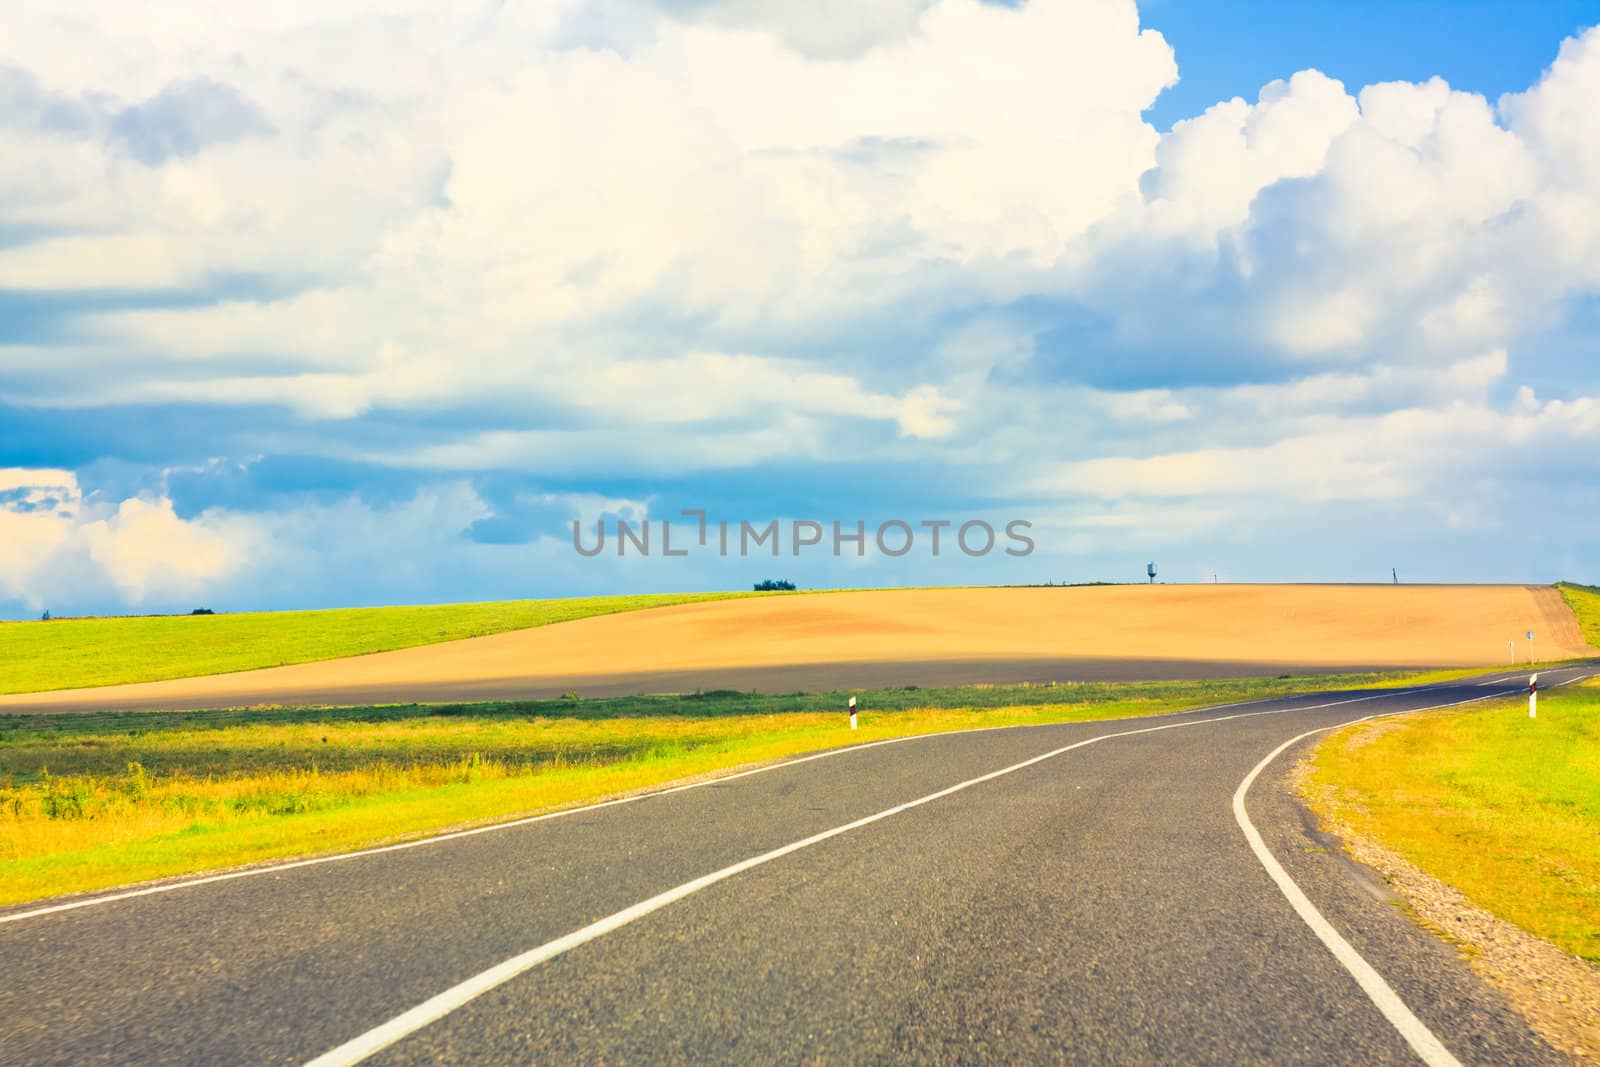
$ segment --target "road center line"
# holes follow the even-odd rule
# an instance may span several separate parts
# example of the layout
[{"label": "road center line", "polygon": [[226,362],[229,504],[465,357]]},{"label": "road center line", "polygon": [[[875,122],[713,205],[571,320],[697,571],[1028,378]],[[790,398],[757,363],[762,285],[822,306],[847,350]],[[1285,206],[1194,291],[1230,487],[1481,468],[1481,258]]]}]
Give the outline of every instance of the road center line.
[{"label": "road center line", "polygon": [[1314,705],[1237,714],[1103,734],[1061,747],[785,845],[705,875],[658,894],[547,943],[510,958],[446,990],[308,1062],[305,1067],[346,1067],[360,1062],[454,1012],[471,1001],[551,959],[615,931],[713,885],[806,848],[1054,758],[1068,752],[1111,739],[1263,716],[1284,714],[1415,694],[1415,690],[1375,692],[1366,696]]}]

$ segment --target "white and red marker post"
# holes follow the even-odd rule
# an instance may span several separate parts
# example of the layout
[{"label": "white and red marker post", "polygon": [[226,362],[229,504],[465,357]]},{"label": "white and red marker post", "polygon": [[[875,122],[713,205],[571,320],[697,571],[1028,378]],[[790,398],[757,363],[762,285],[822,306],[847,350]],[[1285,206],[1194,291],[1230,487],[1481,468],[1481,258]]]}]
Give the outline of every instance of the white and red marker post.
[{"label": "white and red marker post", "polygon": [[857,701],[855,697],[851,696],[848,701],[848,708],[850,727],[851,730],[857,730]]},{"label": "white and red marker post", "polygon": [[1538,674],[1534,673],[1530,679],[1529,686],[1529,719],[1536,718],[1537,710],[1538,678]]}]

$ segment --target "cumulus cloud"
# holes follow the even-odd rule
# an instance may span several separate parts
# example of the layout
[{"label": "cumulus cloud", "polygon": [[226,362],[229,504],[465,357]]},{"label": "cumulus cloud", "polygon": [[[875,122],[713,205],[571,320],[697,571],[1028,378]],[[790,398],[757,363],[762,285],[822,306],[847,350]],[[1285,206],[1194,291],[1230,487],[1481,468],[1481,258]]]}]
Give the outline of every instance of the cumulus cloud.
[{"label": "cumulus cloud", "polygon": [[[1600,300],[1600,28],[1574,36],[1528,90],[1493,101],[1435,80],[1352,86],[1304,69],[1158,132],[1142,119],[1182,62],[1130,0],[881,0],[807,5],[686,0],[446,6],[407,0],[265,5],[220,16],[198,0],[142,11],[92,0],[19,0],[0,51],[0,291],[31,316],[0,351],[0,403],[20,412],[230,412],[217,440],[153,436],[137,461],[157,467],[220,455],[311,455],[414,480],[402,503],[319,498],[298,526],[290,512],[188,514],[157,492],[103,498],[56,471],[58,508],[31,486],[6,489],[8,595],[31,602],[55,572],[88,575],[131,603],[236,581],[326,542],[320,523],[417,529],[411,543],[446,557],[474,535],[527,545],[529,514],[653,498],[656,488],[742,471],[748,488],[776,470],[885,471],[896,490],[1033,503],[1070,545],[1108,544],[1120,516],[1166,512],[1198,531],[1227,528],[1201,497],[1324,504],[1511,493],[1501,453],[1592,475],[1596,382],[1579,357],[1546,342]],[[488,500],[483,482],[515,475],[542,505]]]},{"label": "cumulus cloud", "polygon": [[0,603],[36,612],[49,608],[59,614],[113,606],[156,611],[187,610],[195,605],[284,607],[433,598],[438,579],[464,583],[462,595],[490,598],[515,592],[510,583],[547,581],[564,577],[565,591],[580,592],[583,575],[564,541],[567,522],[615,516],[637,521],[649,515],[649,502],[581,493],[526,494],[519,504],[551,513],[550,529],[511,540],[516,549],[471,539],[475,526],[492,519],[495,513],[471,485],[458,479],[434,482],[401,499],[381,503],[350,494],[285,511],[239,511],[217,506],[185,518],[169,496],[153,493],[118,500],[101,492],[84,493],[73,471],[0,468]]},{"label": "cumulus cloud", "polygon": [[[556,48],[555,29],[577,6],[556,4],[544,20],[500,9],[476,27],[413,14],[418,33],[396,42],[388,10],[262,26],[243,66],[225,51],[241,31],[196,40],[176,15],[131,54],[119,19],[85,32],[78,53],[122,56],[95,90],[70,84],[87,72],[47,68],[36,76],[63,93],[125,93],[151,79],[120,77],[130,64],[170,73],[179,62],[200,72],[136,106],[166,115],[161,169],[118,167],[115,142],[73,146],[75,172],[62,168],[56,202],[18,216],[102,228],[67,247],[22,245],[0,267],[0,282],[32,286],[60,278],[64,259],[82,264],[87,285],[192,285],[198,268],[292,276],[342,268],[355,283],[265,305],[124,316],[108,326],[151,347],[198,342],[213,351],[263,345],[257,318],[275,322],[279,356],[290,360],[367,359],[385,339],[426,349],[472,325],[479,360],[507,360],[503,345],[525,331],[611,314],[642,300],[729,322],[802,323],[819,315],[873,308],[917,290],[923,263],[1053,263],[1066,242],[1136,194],[1157,137],[1138,114],[1175,75],[1170,51],[1157,33],[1141,30],[1131,0],[1042,0],[1015,10],[967,0],[944,0],[917,14],[917,28],[850,62],[815,61],[771,36],[728,29],[715,4],[662,20],[653,39],[625,57],[606,50]],[[444,64],[469,72],[425,97],[397,93],[391,70]],[[25,17],[13,50],[57,39],[67,15]],[[64,163],[62,147],[33,139],[17,145],[16,168]],[[352,44],[351,62],[338,66],[306,40],[315,31]],[[336,315],[348,334],[337,353],[319,349],[318,326]],[[259,134],[270,123],[279,135],[222,143],[214,127]],[[138,260],[123,273],[97,278],[96,262]],[[386,44],[399,51],[385,69],[362,61]],[[871,146],[911,146],[895,164]]]},{"label": "cumulus cloud", "polygon": [[1306,70],[1263,87],[1254,105],[1239,98],[1216,104],[1200,116],[1176,123],[1157,148],[1157,165],[1144,177],[1150,224],[1164,230],[1189,231],[1213,241],[1220,232],[1247,221],[1254,198],[1265,188],[1286,179],[1309,178],[1323,169],[1331,143],[1361,117],[1360,109],[1341,83],[1313,70]]},{"label": "cumulus cloud", "polygon": [[233,518],[212,514],[186,520],[177,515],[169,498],[129,498],[116,502],[83,495],[74,473],[60,469],[0,469],[0,575],[0,600],[20,601],[35,610],[59,598],[70,601],[112,601],[140,606],[153,596],[166,605],[175,597],[201,593],[245,565],[252,548],[249,528]]}]

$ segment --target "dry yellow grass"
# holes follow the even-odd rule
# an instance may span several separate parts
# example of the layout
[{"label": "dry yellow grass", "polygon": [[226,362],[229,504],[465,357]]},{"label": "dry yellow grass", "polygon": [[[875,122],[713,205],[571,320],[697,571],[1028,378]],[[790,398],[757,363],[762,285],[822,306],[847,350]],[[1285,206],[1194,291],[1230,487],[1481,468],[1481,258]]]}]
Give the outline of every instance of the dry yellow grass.
[{"label": "dry yellow grass", "polygon": [[[425,718],[397,724],[347,724],[363,743],[443,729],[454,738],[428,738],[450,748],[476,736],[491,751],[498,732],[514,743],[517,732],[554,732],[556,755],[530,764],[476,753],[449,761],[427,761],[421,750],[413,763],[369,763],[343,770],[270,766],[229,776],[151,775],[135,765],[116,775],[74,775],[0,790],[0,904],[270,859],[347,850],[462,825],[570,806],[741,766],[873,740],[977,728],[1140,715],[1205,702],[1197,698],[1138,699],[1076,705],[911,710],[862,716],[861,729],[851,732],[838,713],[534,722],[447,723]],[[274,747],[279,739],[270,727],[252,739],[232,738],[226,744]],[[334,730],[328,723],[281,727],[285,748],[294,745],[296,732]],[[597,752],[602,739],[612,755]]]}]

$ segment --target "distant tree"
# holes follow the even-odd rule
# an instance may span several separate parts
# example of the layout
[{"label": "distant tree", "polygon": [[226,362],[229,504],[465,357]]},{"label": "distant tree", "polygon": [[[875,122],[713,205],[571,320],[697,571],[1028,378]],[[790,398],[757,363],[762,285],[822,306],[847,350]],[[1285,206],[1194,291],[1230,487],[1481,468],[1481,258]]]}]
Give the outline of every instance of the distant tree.
[{"label": "distant tree", "polygon": [[767,579],[756,583],[753,587],[755,591],[794,591],[797,587],[792,581]]},{"label": "distant tree", "polygon": [[206,608],[198,608],[193,610],[190,614],[194,616],[209,615],[214,615],[215,613],[212,609]]},{"label": "distant tree", "polygon": [[49,610],[45,610],[41,616],[41,621],[50,621],[52,616]]}]

